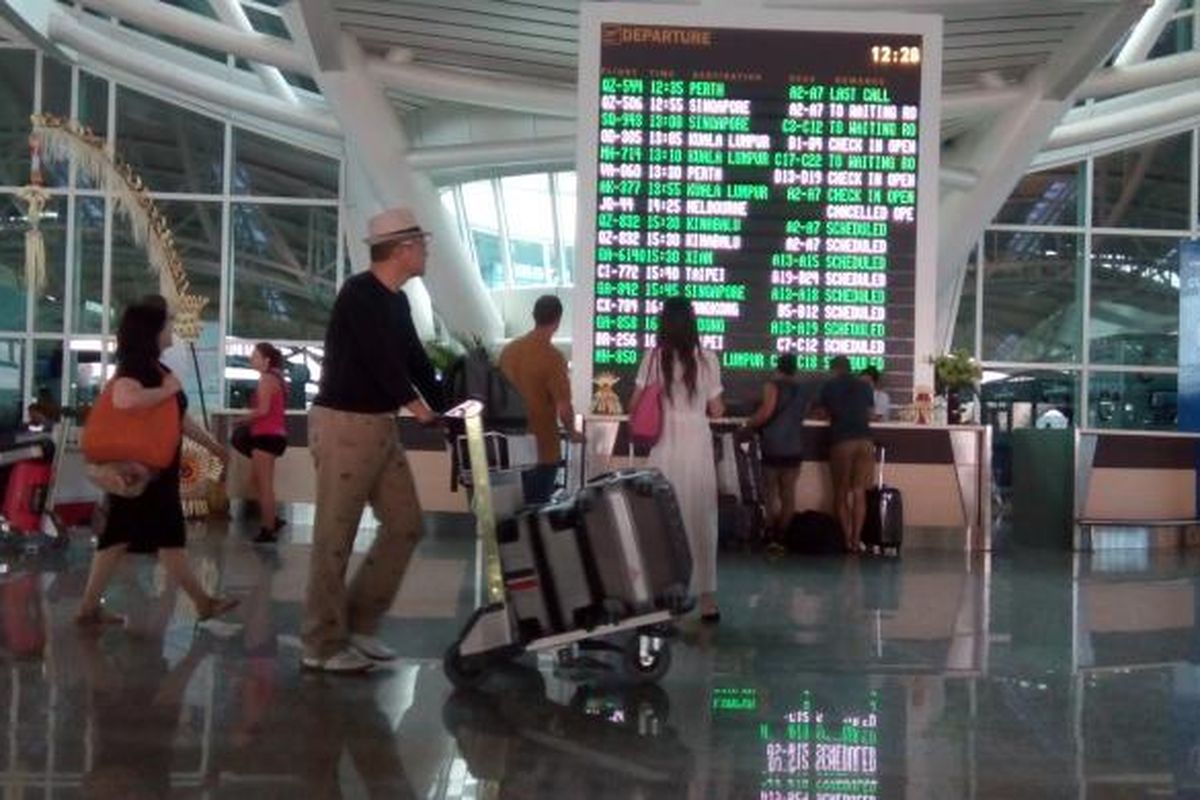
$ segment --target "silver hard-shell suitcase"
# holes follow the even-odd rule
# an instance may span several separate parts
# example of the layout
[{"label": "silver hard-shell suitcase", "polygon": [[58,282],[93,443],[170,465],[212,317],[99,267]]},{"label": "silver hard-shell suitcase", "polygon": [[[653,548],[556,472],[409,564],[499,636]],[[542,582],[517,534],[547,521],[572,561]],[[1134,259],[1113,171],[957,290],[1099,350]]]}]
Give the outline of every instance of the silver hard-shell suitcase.
[{"label": "silver hard-shell suitcase", "polygon": [[560,631],[592,627],[602,621],[616,622],[620,614],[606,614],[601,585],[575,503],[568,502],[542,507],[535,512],[547,579],[545,585],[552,614]]},{"label": "silver hard-shell suitcase", "polygon": [[693,605],[689,590],[692,561],[679,509],[671,486],[658,470],[628,470],[597,478],[580,492],[577,501],[605,599],[611,605],[615,599],[625,604],[625,614],[641,613],[662,608],[680,613]]},{"label": "silver hard-shell suitcase", "polygon": [[516,623],[519,639],[527,641],[556,632],[559,627],[551,615],[545,582],[545,569],[537,555],[538,519],[533,515],[522,514],[499,521],[497,525],[497,536],[503,579]]}]

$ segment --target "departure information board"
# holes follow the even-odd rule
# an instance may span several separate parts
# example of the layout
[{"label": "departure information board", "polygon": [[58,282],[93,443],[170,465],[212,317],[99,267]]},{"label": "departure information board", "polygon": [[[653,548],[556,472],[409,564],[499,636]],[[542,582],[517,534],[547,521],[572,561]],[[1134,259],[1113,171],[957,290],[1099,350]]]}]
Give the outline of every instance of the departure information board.
[{"label": "departure information board", "polygon": [[641,8],[632,22],[608,4],[590,10],[591,58],[581,69],[581,116],[587,127],[580,153],[579,284],[575,364],[622,379],[617,391],[627,397],[638,362],[656,342],[657,316],[666,297],[684,296],[694,304],[703,346],[719,353],[727,394],[754,394],[779,353],[795,353],[802,371],[824,370],[832,356],[846,355],[857,370],[873,364],[886,372],[892,396],[907,403],[923,340],[922,294],[933,290],[918,274],[935,267],[925,257],[935,205],[937,136],[929,106],[939,98],[929,71],[940,47],[937,23],[925,17],[798,14],[759,28],[724,22],[700,27],[696,8],[674,22],[652,21]]}]

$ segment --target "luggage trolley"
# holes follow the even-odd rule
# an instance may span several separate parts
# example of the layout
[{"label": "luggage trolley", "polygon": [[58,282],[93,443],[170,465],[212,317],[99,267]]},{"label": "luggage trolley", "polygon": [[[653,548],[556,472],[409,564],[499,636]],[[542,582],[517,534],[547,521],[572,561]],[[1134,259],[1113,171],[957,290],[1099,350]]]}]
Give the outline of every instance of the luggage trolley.
[{"label": "luggage trolley", "polygon": [[55,495],[68,438],[73,425],[70,417],[63,417],[53,434],[41,432],[15,434],[0,441],[0,548],[35,553],[42,550],[64,548],[68,543],[67,530],[55,514]]},{"label": "luggage trolley", "polygon": [[520,639],[504,581],[497,532],[497,518],[517,509],[498,509],[492,491],[492,476],[507,480],[506,471],[490,473],[482,419],[483,406],[479,401],[469,400],[447,413],[448,418],[464,422],[468,452],[472,509],[475,516],[483,597],[458,638],[446,651],[443,662],[446,675],[458,688],[469,688],[482,682],[492,669],[525,654],[555,652],[560,665],[568,666],[578,662],[583,650],[617,655],[616,675],[632,683],[651,683],[665,675],[671,663],[670,640],[674,633],[672,611],[660,610],[629,617],[615,623],[568,631],[526,641]]}]

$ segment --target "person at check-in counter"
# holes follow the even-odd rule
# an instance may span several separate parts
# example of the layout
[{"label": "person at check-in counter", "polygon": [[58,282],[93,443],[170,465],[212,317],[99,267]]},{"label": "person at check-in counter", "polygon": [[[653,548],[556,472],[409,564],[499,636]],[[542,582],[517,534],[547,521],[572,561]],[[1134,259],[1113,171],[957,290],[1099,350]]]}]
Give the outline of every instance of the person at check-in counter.
[{"label": "person at check-in counter", "polygon": [[874,470],[874,448],[870,428],[874,399],[870,384],[851,372],[849,359],[844,356],[836,356],[829,362],[833,377],[821,388],[818,404],[830,421],[830,470],[832,478],[834,513],[842,529],[847,552],[862,553],[861,533],[866,513],[866,492]]},{"label": "person at check-in counter", "polygon": [[763,387],[763,395],[759,408],[745,424],[747,429],[759,432],[764,477],[767,520],[773,538],[782,535],[793,516],[797,513],[796,488],[805,457],[804,421],[821,384],[819,377],[798,377],[796,355],[782,354],[777,357],[776,373]]},{"label": "person at check-in counter", "polygon": [[872,388],[874,403],[872,417],[872,421],[889,421],[891,414],[891,403],[889,395],[878,387],[881,377],[879,369],[873,366],[869,366],[862,371],[862,375]]}]

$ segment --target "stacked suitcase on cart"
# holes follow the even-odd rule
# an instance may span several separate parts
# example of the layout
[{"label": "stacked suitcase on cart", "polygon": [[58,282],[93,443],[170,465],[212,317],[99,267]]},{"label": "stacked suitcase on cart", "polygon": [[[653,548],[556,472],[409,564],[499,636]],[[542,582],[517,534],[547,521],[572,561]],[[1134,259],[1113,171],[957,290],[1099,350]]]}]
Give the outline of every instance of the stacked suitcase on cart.
[{"label": "stacked suitcase on cart", "polygon": [[497,534],[505,584],[521,638],[530,641],[553,634],[611,624],[652,611],[685,612],[693,604],[688,591],[693,563],[672,486],[656,470],[632,470],[611,474],[589,483],[568,501],[525,510],[499,524]]},{"label": "stacked suitcase on cart", "polygon": [[[493,510],[480,516],[479,496],[474,499],[483,559],[492,564],[488,551],[492,542],[503,591],[491,591],[448,650],[444,662],[447,675],[457,686],[471,686],[483,678],[490,669],[525,652],[556,651],[561,663],[584,648],[616,653],[620,674],[634,683],[657,681],[670,667],[669,641],[672,619],[695,606],[689,590],[693,561],[672,485],[655,469],[619,471],[587,481],[575,492],[560,491],[558,501],[509,513],[501,497],[489,496]],[[509,483],[508,476],[492,470],[489,483],[498,489]],[[482,462],[471,466],[473,471],[488,469]]]}]

